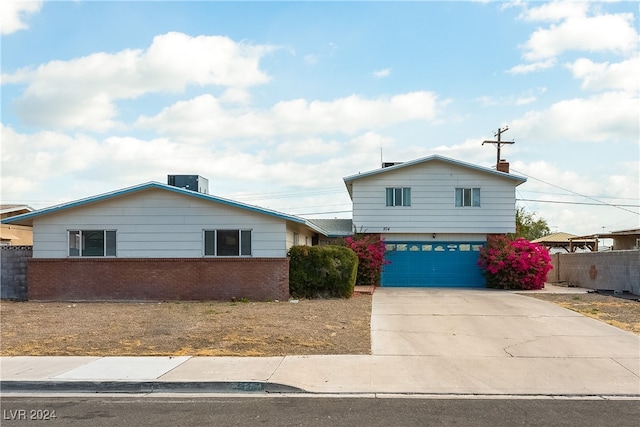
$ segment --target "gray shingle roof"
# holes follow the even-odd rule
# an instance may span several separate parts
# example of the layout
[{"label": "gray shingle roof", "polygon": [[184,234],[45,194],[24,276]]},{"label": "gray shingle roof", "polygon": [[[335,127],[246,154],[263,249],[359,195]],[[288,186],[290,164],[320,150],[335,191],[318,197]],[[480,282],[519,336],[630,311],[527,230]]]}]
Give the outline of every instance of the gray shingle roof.
[{"label": "gray shingle roof", "polygon": [[351,219],[309,219],[308,221],[313,224],[317,227],[325,231],[327,237],[344,237],[349,236],[353,234],[353,224]]}]

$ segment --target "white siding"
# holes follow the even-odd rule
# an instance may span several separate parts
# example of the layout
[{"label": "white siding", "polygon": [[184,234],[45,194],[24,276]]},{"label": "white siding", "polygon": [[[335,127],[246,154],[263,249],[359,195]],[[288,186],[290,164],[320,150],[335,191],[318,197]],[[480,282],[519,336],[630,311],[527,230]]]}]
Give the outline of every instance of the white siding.
[{"label": "white siding", "polygon": [[[429,235],[433,233],[478,234],[515,232],[515,181],[468,168],[437,161],[432,161],[427,163],[364,177],[353,181],[353,219],[355,227],[369,233],[423,233]],[[389,187],[411,187],[411,207],[387,207],[385,191]],[[455,188],[481,188],[481,207],[455,207]]]},{"label": "white siding", "polygon": [[279,218],[171,192],[158,189],[152,189],[126,195],[34,219],[34,246],[33,257],[38,258],[64,258],[68,256],[68,230],[108,229],[117,230],[117,257],[132,257],[159,258],[170,257],[203,257],[203,229],[252,229],[252,257],[286,257],[286,221]]},{"label": "white siding", "polygon": [[307,227],[302,225],[289,222],[287,223],[286,240],[286,246],[287,252],[294,244],[294,234],[297,233],[299,241],[297,245],[305,245],[312,246],[312,239],[315,233],[315,232]]}]

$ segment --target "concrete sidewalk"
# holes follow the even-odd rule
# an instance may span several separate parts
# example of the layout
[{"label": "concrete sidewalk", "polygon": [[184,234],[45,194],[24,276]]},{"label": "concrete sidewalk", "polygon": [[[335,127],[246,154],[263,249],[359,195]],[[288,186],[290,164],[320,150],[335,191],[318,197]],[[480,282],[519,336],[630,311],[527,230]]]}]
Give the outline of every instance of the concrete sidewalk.
[{"label": "concrete sidewalk", "polygon": [[617,360],[607,357],[521,358],[462,357],[450,358],[427,356],[377,356],[341,355],[337,356],[295,356],[256,358],[200,357],[171,358],[165,357],[6,357],[2,358],[2,392],[24,391],[105,392],[194,392],[198,391],[219,392],[231,391],[297,393],[376,393],[478,395],[640,396],[640,375],[637,358],[627,357]]},{"label": "concrete sidewalk", "polygon": [[147,393],[152,392],[226,392],[231,391],[281,393],[385,393],[438,395],[559,396],[629,396],[640,399],[640,337],[546,302],[504,291],[472,290],[376,290],[372,315],[372,355],[350,355],[255,357],[0,357],[0,373],[2,393],[18,391],[111,392]]}]

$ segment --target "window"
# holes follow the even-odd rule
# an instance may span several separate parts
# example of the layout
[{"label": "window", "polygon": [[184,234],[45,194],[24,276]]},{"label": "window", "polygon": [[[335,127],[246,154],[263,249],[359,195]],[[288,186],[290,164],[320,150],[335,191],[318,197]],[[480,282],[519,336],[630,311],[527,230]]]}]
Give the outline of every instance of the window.
[{"label": "window", "polygon": [[455,188],[455,207],[480,207],[480,188]]},{"label": "window", "polygon": [[251,244],[251,230],[204,230],[204,256],[251,256],[252,249]]},{"label": "window", "polygon": [[116,256],[116,230],[69,230],[69,256],[93,257]]},{"label": "window", "polygon": [[386,206],[411,206],[411,188],[386,188]]}]

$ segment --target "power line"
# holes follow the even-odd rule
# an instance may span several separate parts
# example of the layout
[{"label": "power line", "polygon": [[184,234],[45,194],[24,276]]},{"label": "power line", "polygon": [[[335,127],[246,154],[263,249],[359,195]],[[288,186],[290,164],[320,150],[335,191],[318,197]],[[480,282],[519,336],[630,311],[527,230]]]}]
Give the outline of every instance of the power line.
[{"label": "power line", "polygon": [[[557,196],[565,196],[570,195],[566,193],[548,192],[543,191],[525,190],[518,190],[519,193],[524,193],[539,194]],[[584,196],[587,197],[591,197],[604,199],[627,200],[631,200],[635,201],[639,198],[627,197],[621,197],[607,196],[598,195],[594,196]]]},{"label": "power line", "polygon": [[317,212],[307,213],[303,213],[293,214],[296,216],[300,216],[319,215],[327,214],[346,213],[350,213],[353,211],[351,210],[345,210],[341,211],[335,211]]},{"label": "power line", "polygon": [[[598,205],[606,205],[612,207],[632,213],[640,216],[640,212],[636,212],[631,210],[624,207],[626,205],[619,205],[611,204],[595,198],[581,194],[572,190],[567,189],[557,185],[550,183],[538,178],[531,176],[519,171],[512,169],[515,172],[522,175],[535,180],[551,186],[571,193],[579,196],[585,198],[598,202]],[[577,202],[570,202],[574,204],[580,204]],[[564,203],[570,203],[569,201]]]},{"label": "power line", "polygon": [[326,189],[324,190],[313,190],[290,192],[255,193],[241,194],[243,193],[232,195],[230,198],[241,201],[267,200],[278,199],[282,199],[298,197],[318,196],[322,195],[341,194],[345,192],[345,189],[335,190]]},{"label": "power line", "polygon": [[[631,207],[640,208],[640,205],[617,205],[605,203],[589,203],[583,202],[561,201],[546,200],[526,199],[516,199],[516,201],[534,202],[545,203],[567,204],[578,205],[600,206],[619,207]],[[632,211],[631,211],[628,212],[637,213]]]}]

